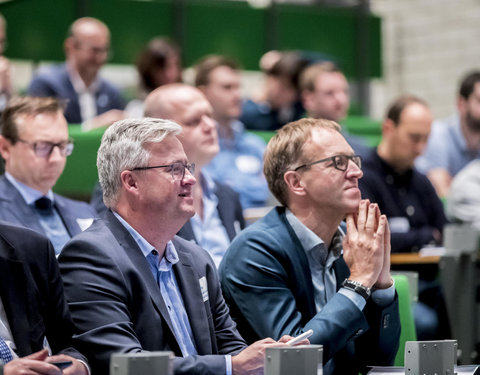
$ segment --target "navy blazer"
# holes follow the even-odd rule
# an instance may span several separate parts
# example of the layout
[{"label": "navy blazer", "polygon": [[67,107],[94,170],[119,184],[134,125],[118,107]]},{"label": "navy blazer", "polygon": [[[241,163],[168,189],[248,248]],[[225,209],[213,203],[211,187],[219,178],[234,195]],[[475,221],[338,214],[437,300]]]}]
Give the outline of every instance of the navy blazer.
[{"label": "navy blazer", "polygon": [[[346,295],[336,293],[318,314],[316,311],[313,284],[307,257],[301,243],[286,219],[284,208],[277,207],[264,217],[241,232],[232,243],[223,259],[219,269],[224,296],[231,309],[231,314],[244,338],[249,342],[268,336],[277,339],[286,334],[295,336],[309,329],[313,329],[314,333],[310,338],[310,343],[323,345],[324,374],[357,374],[365,369],[365,365],[392,365],[397,350],[400,332],[400,326],[397,297],[390,305],[383,308],[377,305],[370,299],[362,312]],[[343,258],[339,258],[334,265],[338,290],[342,281],[349,276],[349,270]]]},{"label": "navy blazer", "polygon": [[[215,265],[206,251],[193,244],[178,237],[172,239],[180,260],[173,268],[191,326],[194,340],[198,355],[182,358],[180,349],[173,333],[172,324],[158,285],[151,272],[148,262],[133,238],[111,211],[107,211],[104,219],[96,220],[92,226],[69,242],[63,250],[59,258],[61,272],[64,279],[66,294],[76,328],[75,342],[89,360],[94,374],[108,374],[110,357],[114,352],[131,352],[169,350],[175,353],[174,374],[225,374],[225,357],[216,354],[235,354],[247,347],[237,330],[222,296]],[[199,280],[206,281],[208,294],[202,293]]]},{"label": "navy blazer", "polygon": [[86,360],[80,353],[71,347],[71,340],[73,332],[73,326],[64,294],[63,286],[53,248],[50,242],[43,236],[28,229],[12,226],[2,222],[0,226],[0,294],[15,344],[17,348],[17,354],[21,357],[28,355],[40,350],[44,347],[45,336],[54,354],[61,353],[73,356],[78,359]]},{"label": "navy blazer", "polygon": [[[78,96],[71,82],[65,64],[49,66],[35,76],[31,82],[28,89],[28,95],[35,96],[51,96],[66,100],[67,104],[64,114],[68,123],[78,124],[83,122],[81,114]],[[112,109],[124,109],[125,103],[118,89],[109,82],[99,76],[99,88],[95,95],[97,114],[101,114]]]},{"label": "navy blazer", "polygon": [[[225,228],[230,241],[237,235],[239,231],[245,228],[245,220],[243,214],[243,210],[239,198],[239,194],[228,186],[215,180],[215,194],[218,199],[217,209],[220,220]],[[192,240],[198,243],[195,237],[190,220],[180,229],[177,235],[187,240]]]},{"label": "navy blazer", "polygon": [[[18,191],[3,174],[0,178],[0,219],[10,223],[28,228],[45,235],[45,232],[38,219],[34,208],[26,204],[24,199]],[[71,238],[82,231],[78,221],[83,219],[88,220],[98,216],[93,208],[87,203],[70,199],[56,194],[54,194],[54,204]]]}]

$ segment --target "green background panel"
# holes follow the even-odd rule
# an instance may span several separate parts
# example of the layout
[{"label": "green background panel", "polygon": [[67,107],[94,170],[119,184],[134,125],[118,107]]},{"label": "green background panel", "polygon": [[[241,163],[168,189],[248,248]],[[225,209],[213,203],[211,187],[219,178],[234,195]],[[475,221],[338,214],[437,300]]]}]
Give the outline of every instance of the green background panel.
[{"label": "green background panel", "polygon": [[257,70],[259,59],[264,52],[265,20],[265,11],[251,8],[246,2],[193,1],[185,4],[183,16],[183,48],[186,65],[191,65],[198,59],[206,54],[224,54],[240,61],[244,69]]},{"label": "green background panel", "polygon": [[[17,0],[0,4],[0,10],[8,20],[8,47],[5,55],[12,58],[34,60],[64,60],[63,42],[69,25],[79,16],[90,15],[103,20],[111,29],[113,54],[111,62],[129,64],[133,63],[141,47],[151,38],[158,35],[170,36],[177,40],[183,49],[185,66],[189,66],[203,55],[214,53],[225,54],[237,59],[245,69],[258,69],[258,61],[262,54],[270,49],[298,49],[323,53],[334,58],[342,67],[350,78],[356,78],[362,75],[378,78],[381,74],[381,19],[370,14],[366,19],[361,17],[358,8],[332,8],[315,5],[307,6],[276,4],[270,8],[262,9],[251,8],[246,2],[211,0],[158,0],[152,1],[128,0]],[[366,45],[361,43],[359,28],[366,22]]]},{"label": "green background panel", "polygon": [[347,76],[352,76],[354,72],[353,68],[355,60],[355,15],[350,12],[342,10],[315,8],[303,6],[285,6],[279,7],[277,26],[278,44],[278,49],[300,49],[304,50],[317,51],[333,57],[340,66]]},{"label": "green background panel", "polygon": [[156,36],[171,36],[173,31],[173,6],[171,1],[142,1],[120,0],[90,0],[89,5],[87,9],[90,15],[99,19],[106,23],[110,29],[112,37],[112,49],[113,53],[110,62],[128,64],[134,64],[137,56],[139,52],[150,39]]},{"label": "green background panel", "polygon": [[46,1],[38,0],[34,1],[30,0],[18,0],[0,4],[0,11],[7,20],[7,27],[8,45],[5,54],[10,57],[21,59],[38,60],[64,60],[63,44],[68,28],[75,18],[76,12],[76,2],[71,0],[50,0]]}]

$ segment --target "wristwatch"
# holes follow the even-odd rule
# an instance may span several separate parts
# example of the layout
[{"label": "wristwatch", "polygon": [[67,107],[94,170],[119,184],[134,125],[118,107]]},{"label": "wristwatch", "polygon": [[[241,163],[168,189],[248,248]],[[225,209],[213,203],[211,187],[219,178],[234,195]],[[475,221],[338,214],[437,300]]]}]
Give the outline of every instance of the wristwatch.
[{"label": "wristwatch", "polygon": [[366,301],[371,295],[371,288],[369,288],[354,280],[345,279],[342,284],[342,287],[352,290],[357,293],[360,294]]}]

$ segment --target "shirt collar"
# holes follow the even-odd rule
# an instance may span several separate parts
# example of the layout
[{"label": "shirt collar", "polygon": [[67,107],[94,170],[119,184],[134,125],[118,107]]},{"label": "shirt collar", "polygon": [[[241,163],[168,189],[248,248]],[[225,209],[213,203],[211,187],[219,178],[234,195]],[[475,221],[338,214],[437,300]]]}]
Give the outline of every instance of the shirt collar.
[{"label": "shirt collar", "polygon": [[[125,220],[116,212],[112,211],[115,216],[131,235],[140,248],[144,256],[146,257],[156,248],[152,245],[142,236]],[[178,253],[173,245],[172,241],[168,241],[163,258],[158,260],[157,267],[163,259],[166,259],[169,268],[174,264],[176,264],[179,260]]]},{"label": "shirt collar", "polygon": [[78,73],[71,65],[67,64],[67,71],[71,82],[74,89],[77,94],[89,93],[93,94],[97,92],[99,88],[100,83],[98,75],[88,88]]},{"label": "shirt collar", "polygon": [[[306,252],[316,248],[321,245],[324,245],[324,241],[306,226],[286,207],[286,218],[300,242],[303,248]],[[339,226],[332,240],[329,250],[331,250],[335,257],[341,256],[343,246],[342,244],[344,233]]]},{"label": "shirt collar", "polygon": [[[45,195],[41,192],[26,185],[15,179],[12,175],[5,171],[5,176],[10,183],[15,187],[25,201],[27,205],[31,205],[33,203],[38,199]],[[50,199],[53,204],[54,201],[54,195],[50,188],[45,196]]]},{"label": "shirt collar", "polygon": [[202,188],[203,192],[203,196],[208,197],[206,198],[212,199],[217,196],[215,195],[216,189],[216,185],[213,179],[208,173],[206,170],[202,170],[201,174],[200,175],[200,181]]}]

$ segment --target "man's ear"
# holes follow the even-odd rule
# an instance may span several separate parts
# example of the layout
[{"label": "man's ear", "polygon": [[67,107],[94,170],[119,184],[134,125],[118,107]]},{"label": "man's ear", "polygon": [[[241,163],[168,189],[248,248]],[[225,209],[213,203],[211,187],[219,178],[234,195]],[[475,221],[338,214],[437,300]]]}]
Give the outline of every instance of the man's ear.
[{"label": "man's ear", "polygon": [[302,104],[305,109],[307,113],[311,113],[312,101],[312,100],[314,93],[311,91],[307,90],[303,90],[301,93],[301,96]]},{"label": "man's ear", "polygon": [[294,171],[287,171],[284,175],[284,180],[287,185],[288,189],[294,194],[299,195],[304,195],[306,194],[305,187],[302,180],[301,181],[301,176],[298,172]]},{"label": "man's ear", "polygon": [[12,145],[10,141],[4,137],[0,135],[0,154],[5,161],[6,161],[9,159],[10,153],[10,149]]},{"label": "man's ear", "polygon": [[389,120],[388,118],[384,120],[382,124],[382,137],[389,136],[393,131],[396,127],[395,123],[390,119]]},{"label": "man's ear", "polygon": [[139,194],[138,183],[138,179],[136,175],[133,171],[125,170],[123,170],[120,176],[122,185],[124,189],[127,193],[137,195]]}]

